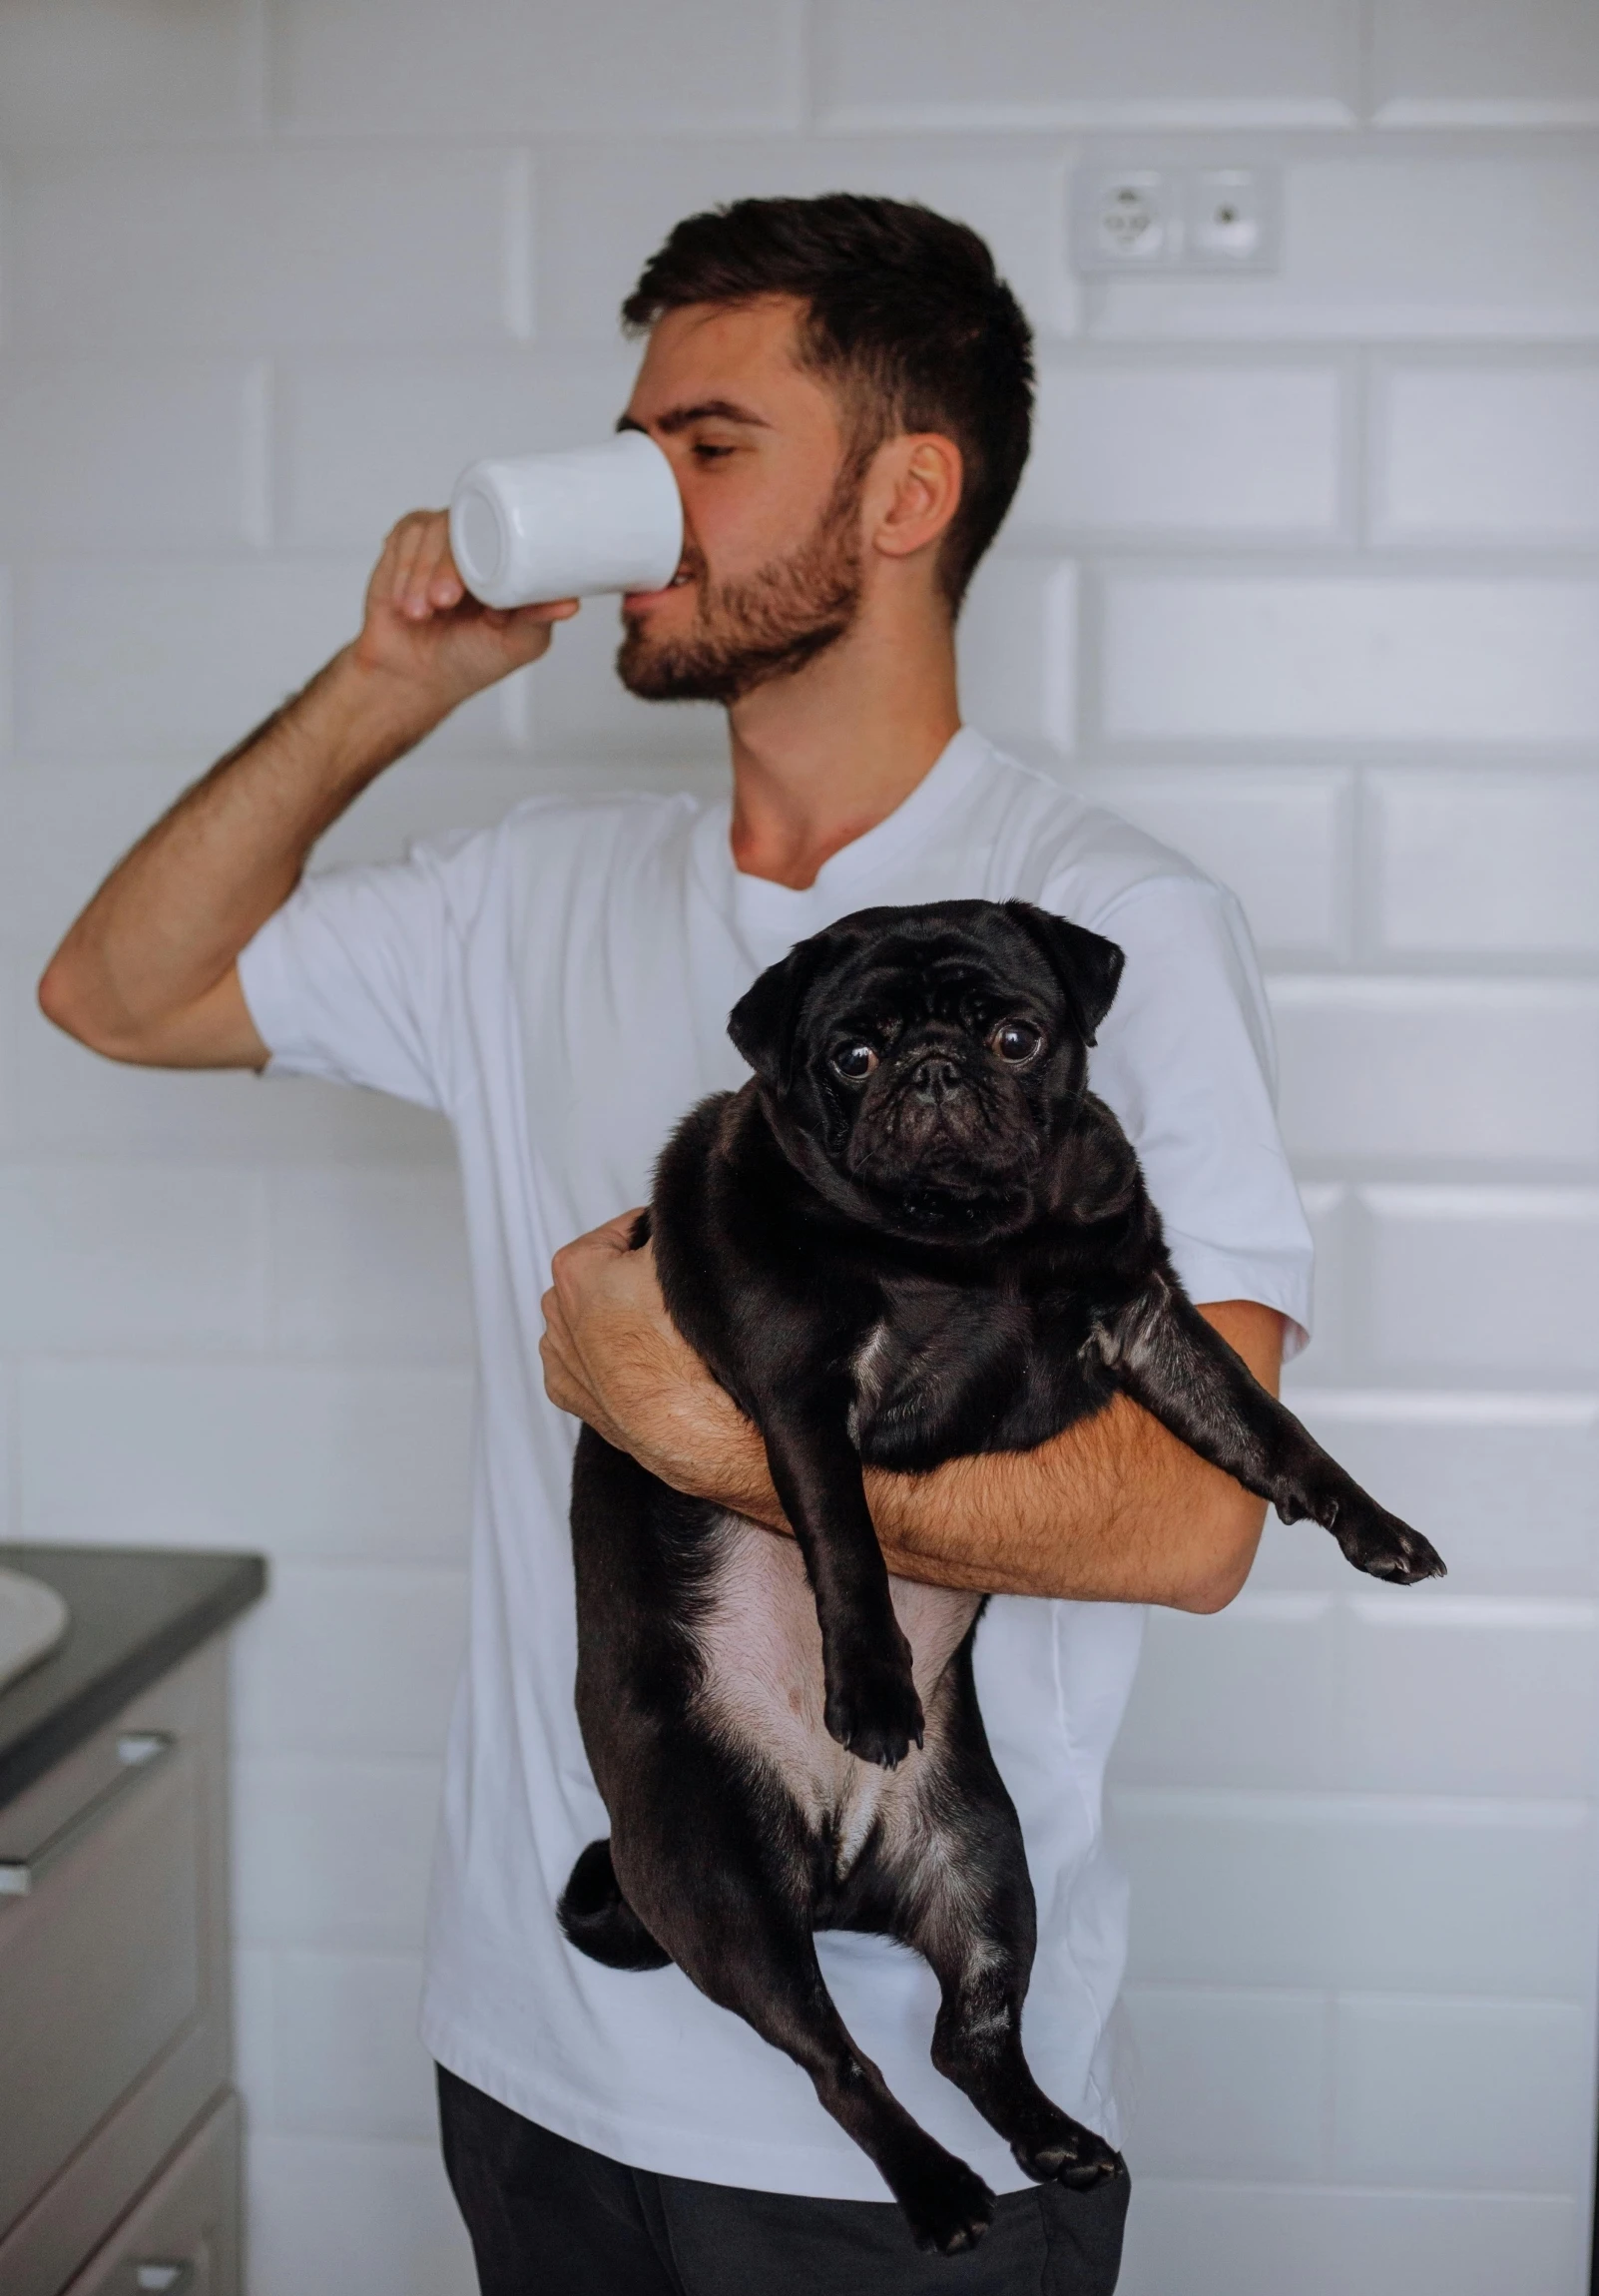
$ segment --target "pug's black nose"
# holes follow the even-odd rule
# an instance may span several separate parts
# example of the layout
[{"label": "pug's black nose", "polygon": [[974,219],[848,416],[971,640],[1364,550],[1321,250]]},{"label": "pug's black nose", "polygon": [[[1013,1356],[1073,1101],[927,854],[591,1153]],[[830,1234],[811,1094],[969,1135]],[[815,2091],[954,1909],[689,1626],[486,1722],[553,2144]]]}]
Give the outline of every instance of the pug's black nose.
[{"label": "pug's black nose", "polygon": [[946,1055],[931,1055],[918,1062],[911,1075],[910,1086],[918,1099],[934,1105],[951,1096],[961,1088],[961,1077],[957,1063]]}]

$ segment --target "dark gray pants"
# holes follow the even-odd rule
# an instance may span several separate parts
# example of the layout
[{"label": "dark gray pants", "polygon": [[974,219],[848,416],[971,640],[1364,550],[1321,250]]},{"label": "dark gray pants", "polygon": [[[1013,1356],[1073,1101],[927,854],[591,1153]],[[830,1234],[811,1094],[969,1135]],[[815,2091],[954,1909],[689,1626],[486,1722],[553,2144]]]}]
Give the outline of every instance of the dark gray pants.
[{"label": "dark gray pants", "polygon": [[438,2083],[444,2163],[473,2244],[482,2296],[1111,2296],[1118,2274],[1129,2188],[1126,2176],[1083,2195],[1051,2185],[1000,2198],[994,2223],[975,2250],[950,2258],[918,2253],[895,2205],[775,2195],[632,2169],[536,2125],[440,2067]]}]

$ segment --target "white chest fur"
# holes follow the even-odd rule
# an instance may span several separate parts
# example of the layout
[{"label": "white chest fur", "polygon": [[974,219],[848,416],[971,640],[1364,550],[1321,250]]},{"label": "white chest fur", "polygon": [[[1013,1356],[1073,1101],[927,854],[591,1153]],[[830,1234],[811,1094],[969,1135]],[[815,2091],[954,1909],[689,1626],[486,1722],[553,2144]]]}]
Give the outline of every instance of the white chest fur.
[{"label": "white chest fur", "polygon": [[947,1701],[940,1693],[949,1661],[969,1627],[981,1597],[891,1578],[895,1614],[912,1650],[914,1679],[925,1712],[926,1742],[892,1772],[854,1758],[832,1739],[824,1727],[822,1652],[814,1602],[797,1542],[736,1514],[724,1514],[717,1525],[717,1555],[697,1636],[706,1673],[700,1710],[721,1735],[775,1768],[814,1826],[835,1838],[838,1874],[844,1875],[877,1820],[889,1828],[909,1824],[927,1766],[936,1761]]}]

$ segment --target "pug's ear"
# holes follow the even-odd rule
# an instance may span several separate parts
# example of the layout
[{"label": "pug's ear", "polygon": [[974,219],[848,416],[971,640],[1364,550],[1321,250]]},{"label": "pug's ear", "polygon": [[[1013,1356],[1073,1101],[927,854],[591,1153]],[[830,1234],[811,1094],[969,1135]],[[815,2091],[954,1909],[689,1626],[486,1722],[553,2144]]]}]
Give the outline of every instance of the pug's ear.
[{"label": "pug's ear", "polygon": [[797,1031],[802,1000],[822,960],[821,935],[798,944],[787,956],[764,971],[732,1010],[727,1030],[734,1046],[765,1084],[784,1093],[793,1083]]},{"label": "pug's ear", "polygon": [[1046,955],[1081,1025],[1085,1042],[1092,1047],[1096,1040],[1095,1032],[1113,1002],[1125,962],[1124,950],[1109,939],[1028,902],[1011,901],[1004,904],[1008,912],[1024,927]]}]

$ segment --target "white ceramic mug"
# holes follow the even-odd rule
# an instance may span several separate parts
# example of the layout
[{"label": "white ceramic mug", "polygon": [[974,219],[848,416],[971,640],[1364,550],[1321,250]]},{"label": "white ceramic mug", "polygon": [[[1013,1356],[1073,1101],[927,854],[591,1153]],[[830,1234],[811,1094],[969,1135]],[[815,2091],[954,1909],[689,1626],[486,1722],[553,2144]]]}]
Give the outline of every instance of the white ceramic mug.
[{"label": "white ceramic mug", "polygon": [[625,431],[600,446],[474,463],[458,479],[450,505],[450,543],[457,570],[470,593],[488,606],[503,608],[601,593],[660,589],[670,583],[680,561],[683,539],[682,503],[670,461],[643,431]]}]

